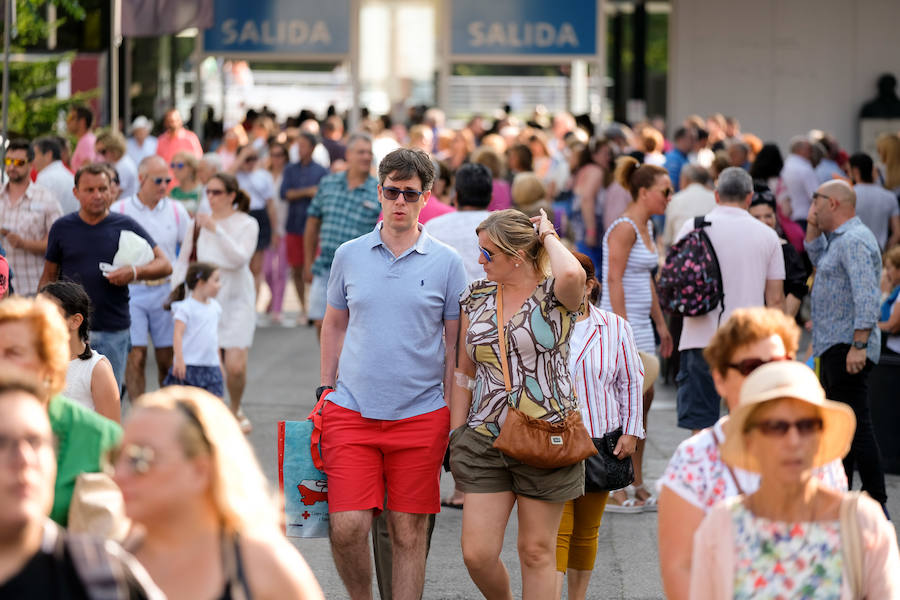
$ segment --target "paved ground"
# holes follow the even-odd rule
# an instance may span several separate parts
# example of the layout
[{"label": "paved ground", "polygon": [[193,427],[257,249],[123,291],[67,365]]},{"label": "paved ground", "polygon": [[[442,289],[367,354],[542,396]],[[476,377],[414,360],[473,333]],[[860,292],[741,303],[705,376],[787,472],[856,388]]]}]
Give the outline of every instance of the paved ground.
[{"label": "paved ground", "polygon": [[[270,480],[277,486],[277,471],[275,454],[276,424],[277,420],[296,420],[305,418],[314,404],[314,391],[318,384],[318,346],[313,328],[262,327],[257,329],[255,343],[250,355],[249,379],[245,403],[246,412],[255,425],[250,439],[262,466]],[[635,515],[607,514],[600,529],[600,545],[588,597],[592,599],[627,598],[662,598],[657,551],[657,521],[655,512]],[[424,599],[429,600],[476,599],[481,597],[468,575],[462,560],[459,543],[461,511],[446,508],[437,518],[427,569]],[[651,412],[645,467],[651,481],[660,475],[677,444],[688,435],[675,427],[674,388],[658,386],[656,402]],[[346,599],[347,595],[336,573],[327,539],[293,540],[309,563],[329,599]],[[515,547],[516,523],[514,515],[508,527],[502,557],[510,572],[514,597],[521,597],[520,572]],[[900,476],[888,476],[889,507],[893,514],[900,515]],[[453,483],[446,474],[441,484],[446,493]]]}]

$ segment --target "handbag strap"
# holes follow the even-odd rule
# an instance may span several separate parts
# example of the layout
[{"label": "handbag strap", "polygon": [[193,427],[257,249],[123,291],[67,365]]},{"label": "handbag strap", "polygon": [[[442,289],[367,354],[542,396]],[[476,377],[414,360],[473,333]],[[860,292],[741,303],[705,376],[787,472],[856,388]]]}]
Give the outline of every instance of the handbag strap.
[{"label": "handbag strap", "polygon": [[507,351],[505,335],[505,324],[503,320],[503,303],[502,284],[499,284],[497,292],[496,304],[497,310],[497,322],[501,368],[503,374],[505,389],[507,392],[507,398],[509,403],[509,394],[511,391],[511,382],[508,365]]},{"label": "handbag strap", "polygon": [[842,555],[845,565],[845,571],[848,576],[848,585],[852,593],[854,600],[863,598],[864,591],[863,587],[864,571],[863,551],[861,541],[861,533],[857,514],[860,492],[849,492],[842,501],[840,507],[841,547]]}]

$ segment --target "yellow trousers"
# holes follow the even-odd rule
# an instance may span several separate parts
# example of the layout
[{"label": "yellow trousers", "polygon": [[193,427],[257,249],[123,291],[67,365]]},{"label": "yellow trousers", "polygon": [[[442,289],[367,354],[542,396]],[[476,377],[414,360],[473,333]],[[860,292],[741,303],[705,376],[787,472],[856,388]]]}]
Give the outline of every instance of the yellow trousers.
[{"label": "yellow trousers", "polygon": [[557,539],[557,571],[564,573],[569,569],[589,571],[593,569],[598,546],[598,533],[609,492],[587,493],[586,494],[565,504]]}]

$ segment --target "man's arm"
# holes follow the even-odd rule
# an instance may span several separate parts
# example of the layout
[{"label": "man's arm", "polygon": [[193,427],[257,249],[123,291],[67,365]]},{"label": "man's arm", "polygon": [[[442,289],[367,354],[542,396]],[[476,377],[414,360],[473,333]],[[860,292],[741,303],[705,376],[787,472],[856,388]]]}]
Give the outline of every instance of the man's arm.
[{"label": "man's arm", "polygon": [[766,280],[764,296],[765,300],[765,307],[774,308],[782,311],[783,313],[786,309],[785,304],[784,287],[784,283],[782,279],[772,279]]},{"label": "man's arm", "polygon": [[[843,267],[849,278],[850,290],[841,290],[837,293],[850,293],[853,301],[853,341],[867,343],[871,330],[878,324],[880,289],[879,283],[880,271],[880,254],[876,258],[863,243],[857,240],[847,240],[851,242],[842,248],[840,259]],[[846,357],[846,368],[848,373],[853,374],[860,372],[865,367],[866,357],[866,349],[857,349],[851,346]]]},{"label": "man's arm", "polygon": [[313,198],[317,192],[318,188],[317,185],[298,188],[286,189],[283,198],[288,202],[294,202],[306,198]]},{"label": "man's arm", "polygon": [[158,246],[153,247],[154,259],[145,265],[139,266],[128,266],[122,267],[111,272],[108,276],[109,282],[114,285],[126,285],[133,282],[143,280],[154,280],[163,278],[172,273],[172,266],[159,247]]},{"label": "man's arm", "polygon": [[44,268],[38,284],[38,290],[41,290],[46,285],[57,280],[59,276],[59,264],[46,260],[45,261]]},{"label": "man's arm", "polygon": [[14,233],[10,232],[5,236],[9,247],[23,250],[29,253],[40,255],[44,255],[46,251],[48,242],[48,235],[40,239],[32,240],[25,239]]},{"label": "man's arm", "polygon": [[322,325],[320,341],[321,345],[320,358],[320,385],[335,386],[339,360],[349,321],[349,309],[340,310],[328,304]]},{"label": "man's arm", "polygon": [[457,355],[457,344],[459,328],[459,319],[444,319],[445,364],[444,375],[444,399],[449,409],[453,385],[453,376]]},{"label": "man's arm", "polygon": [[321,226],[321,221],[318,217],[307,216],[304,233],[304,278],[307,283],[312,282],[312,267],[315,257],[316,249],[319,243],[319,237]]},{"label": "man's arm", "polygon": [[900,216],[890,216],[890,235],[885,249],[887,250],[900,243]]}]

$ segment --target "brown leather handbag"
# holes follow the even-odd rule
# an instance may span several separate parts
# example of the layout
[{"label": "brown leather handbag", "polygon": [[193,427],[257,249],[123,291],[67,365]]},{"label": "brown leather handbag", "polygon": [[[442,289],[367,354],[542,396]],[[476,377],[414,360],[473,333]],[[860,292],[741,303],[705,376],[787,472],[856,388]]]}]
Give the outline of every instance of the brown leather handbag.
[{"label": "brown leather handbag", "polygon": [[506,419],[493,446],[504,454],[531,466],[546,469],[554,469],[572,465],[598,453],[582,421],[580,411],[576,409],[571,411],[562,421],[554,423],[528,416],[513,405],[502,306],[502,286],[499,286],[497,294],[497,319],[501,364],[508,403]]}]

